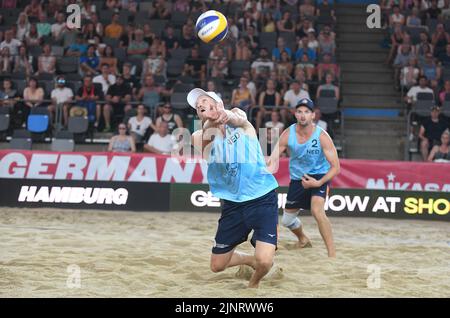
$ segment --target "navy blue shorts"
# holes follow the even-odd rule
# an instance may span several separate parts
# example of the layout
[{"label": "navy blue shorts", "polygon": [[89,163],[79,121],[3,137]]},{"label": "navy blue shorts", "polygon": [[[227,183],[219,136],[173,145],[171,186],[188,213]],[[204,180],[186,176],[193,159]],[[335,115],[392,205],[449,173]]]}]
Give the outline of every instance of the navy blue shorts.
[{"label": "navy blue shorts", "polygon": [[[311,200],[312,196],[318,196],[326,198],[329,188],[329,182],[327,182],[320,187],[316,188],[311,188],[305,189],[302,184],[302,180],[291,180],[289,186],[285,207],[287,209],[304,209],[309,210],[311,207]],[[322,178],[325,174],[320,174],[316,175],[309,175],[317,180]]]},{"label": "navy blue shorts", "polygon": [[265,242],[277,246],[278,205],[278,198],[276,192],[273,190],[261,197],[253,200],[242,202],[233,202],[224,200],[222,206],[222,213],[218,223],[218,227],[215,239],[215,244],[212,250],[212,254],[223,254],[232,250],[238,245],[246,241],[251,231],[254,230],[251,243],[254,247],[257,241]]}]

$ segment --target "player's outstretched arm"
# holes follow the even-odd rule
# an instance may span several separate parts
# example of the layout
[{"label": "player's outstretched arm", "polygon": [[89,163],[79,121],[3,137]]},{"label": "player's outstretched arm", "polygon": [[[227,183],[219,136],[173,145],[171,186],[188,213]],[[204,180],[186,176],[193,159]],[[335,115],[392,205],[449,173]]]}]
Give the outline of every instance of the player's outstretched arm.
[{"label": "player's outstretched arm", "polygon": [[279,159],[281,154],[287,149],[289,136],[289,128],[288,128],[283,131],[274,149],[273,150],[271,155],[267,161],[267,168],[270,173],[276,173],[278,169],[279,165]]},{"label": "player's outstretched arm", "polygon": [[322,132],[320,136],[320,142],[325,156],[327,160],[330,164],[330,169],[327,174],[324,175],[319,181],[322,185],[327,182],[340,173],[340,164],[338,156],[337,151],[331,138],[326,132]]}]

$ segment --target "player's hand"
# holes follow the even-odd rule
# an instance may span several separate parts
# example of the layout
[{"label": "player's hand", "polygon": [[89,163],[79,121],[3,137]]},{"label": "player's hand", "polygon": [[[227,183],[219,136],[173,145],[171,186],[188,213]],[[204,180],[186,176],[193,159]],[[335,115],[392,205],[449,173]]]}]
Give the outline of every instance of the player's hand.
[{"label": "player's hand", "polygon": [[305,189],[312,188],[317,188],[321,186],[322,185],[319,181],[312,177],[306,174],[302,177],[302,184]]},{"label": "player's hand", "polygon": [[219,109],[217,112],[218,116],[214,121],[215,124],[224,124],[228,122],[230,118],[229,117],[228,113],[223,109]]}]

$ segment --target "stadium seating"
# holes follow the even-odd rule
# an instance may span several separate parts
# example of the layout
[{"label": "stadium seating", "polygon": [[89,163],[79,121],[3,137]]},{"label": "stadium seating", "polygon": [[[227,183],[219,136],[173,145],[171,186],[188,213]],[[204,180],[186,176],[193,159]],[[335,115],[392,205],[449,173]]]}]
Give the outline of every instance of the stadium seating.
[{"label": "stadium seating", "polygon": [[30,132],[26,130],[15,130],[13,134],[13,136],[10,142],[9,147],[10,149],[31,150],[32,148],[32,141]]},{"label": "stadium seating", "polygon": [[74,150],[75,146],[74,138],[73,133],[66,131],[61,131],[57,133],[52,141],[51,148],[52,151],[61,151],[70,152]]}]

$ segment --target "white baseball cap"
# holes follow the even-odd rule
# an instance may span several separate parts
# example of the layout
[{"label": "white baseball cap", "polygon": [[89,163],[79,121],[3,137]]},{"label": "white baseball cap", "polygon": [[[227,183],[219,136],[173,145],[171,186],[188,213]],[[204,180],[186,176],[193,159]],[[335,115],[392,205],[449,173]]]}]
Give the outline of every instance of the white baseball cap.
[{"label": "white baseball cap", "polygon": [[196,103],[198,98],[201,96],[205,95],[210,97],[219,103],[223,103],[222,99],[214,92],[210,91],[207,92],[200,88],[195,88],[191,90],[187,96],[187,100],[189,105],[194,108],[196,108]]}]

